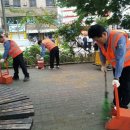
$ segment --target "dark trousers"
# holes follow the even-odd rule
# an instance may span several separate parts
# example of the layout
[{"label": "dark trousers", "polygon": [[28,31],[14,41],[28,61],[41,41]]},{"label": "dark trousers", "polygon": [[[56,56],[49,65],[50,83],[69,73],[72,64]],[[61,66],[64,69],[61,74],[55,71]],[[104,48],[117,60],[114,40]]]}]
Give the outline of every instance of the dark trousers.
[{"label": "dark trousers", "polygon": [[91,42],[88,42],[83,44],[85,45],[83,46],[84,50],[87,50],[87,48],[90,53],[91,47]]},{"label": "dark trousers", "polygon": [[21,53],[21,54],[14,58],[13,61],[14,74],[14,78],[19,78],[19,66],[20,66],[25,77],[29,77],[29,72],[28,74],[27,70],[23,57],[23,53]]},{"label": "dark trousers", "polygon": [[59,48],[57,46],[53,48],[50,52],[50,68],[54,68],[54,61],[56,58],[56,66],[60,65],[59,64]]},{"label": "dark trousers", "polygon": [[[125,67],[122,72],[120,79],[119,77],[120,86],[118,88],[119,102],[120,107],[124,108],[128,108],[128,106],[127,106],[130,102],[130,65],[129,67]],[[113,73],[115,73],[115,69],[113,69]],[[115,105],[115,97],[113,101],[114,103]]]}]

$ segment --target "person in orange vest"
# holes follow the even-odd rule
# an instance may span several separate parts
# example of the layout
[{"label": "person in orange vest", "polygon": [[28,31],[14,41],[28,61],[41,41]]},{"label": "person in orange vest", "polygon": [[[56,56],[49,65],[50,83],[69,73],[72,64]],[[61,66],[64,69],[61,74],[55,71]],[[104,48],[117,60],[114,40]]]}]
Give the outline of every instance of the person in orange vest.
[{"label": "person in orange vest", "polygon": [[24,75],[24,79],[23,80],[24,82],[29,81],[29,72],[28,74],[27,70],[23,57],[23,52],[20,48],[13,40],[9,40],[8,37],[7,33],[5,36],[5,34],[1,34],[0,37],[0,44],[1,42],[4,46],[4,53],[2,59],[0,60],[0,64],[1,63],[7,60],[8,56],[11,56],[13,59],[13,63],[14,73],[13,80],[19,80],[19,69],[18,71],[19,66],[20,66]]},{"label": "person in orange vest", "polygon": [[50,38],[46,37],[45,39],[41,40],[38,41],[38,44],[42,47],[44,47],[48,49],[50,53],[50,69],[54,69],[54,61],[56,58],[56,68],[59,68],[59,49],[57,45],[55,45],[55,44]]},{"label": "person in orange vest", "polygon": [[[104,73],[106,70],[106,59],[109,61],[113,68],[114,79],[113,79],[112,83],[113,87],[115,84],[117,88],[118,86],[119,99],[119,103],[120,107],[125,108],[127,109],[130,102],[130,40],[128,40],[128,34],[119,30],[106,30],[103,26],[96,24],[97,25],[93,25],[89,28],[88,33],[89,37],[96,41],[96,42],[100,49],[100,57],[102,64],[101,69]],[[113,101],[113,102],[115,106],[115,97]]]}]

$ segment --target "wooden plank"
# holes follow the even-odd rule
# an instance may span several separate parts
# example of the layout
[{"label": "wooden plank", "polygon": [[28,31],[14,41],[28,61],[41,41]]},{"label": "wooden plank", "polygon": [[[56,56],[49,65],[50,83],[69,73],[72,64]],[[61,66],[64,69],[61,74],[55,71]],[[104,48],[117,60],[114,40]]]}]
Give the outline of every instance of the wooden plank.
[{"label": "wooden plank", "polygon": [[2,93],[2,91],[5,92],[13,91],[17,91],[20,92],[18,88],[17,90],[15,87],[15,89],[11,87],[7,88],[8,87],[2,88],[0,86],[0,93]]},{"label": "wooden plank", "polygon": [[0,90],[8,90],[9,89],[10,90],[15,88],[4,86],[3,88],[1,85]]},{"label": "wooden plank", "polygon": [[3,112],[3,114],[9,112],[21,110],[28,109],[33,109],[33,105],[27,105],[25,106],[21,106],[17,107],[13,106],[12,108],[7,108],[0,110],[0,114],[1,112],[0,116]]},{"label": "wooden plank", "polygon": [[0,99],[5,98],[11,97],[17,95],[25,95],[23,93],[15,92],[12,93],[0,94]]},{"label": "wooden plank", "polygon": [[33,122],[32,118],[23,118],[23,119],[9,120],[0,120],[0,130],[31,130],[33,123]]},{"label": "wooden plank", "polygon": [[0,110],[7,108],[11,108],[16,107],[28,105],[32,105],[32,103],[29,99],[25,99],[25,100],[14,102],[13,102],[6,104],[0,105]]},{"label": "wooden plank", "polygon": [[1,100],[0,101],[0,105],[9,103],[23,100],[28,99],[30,99],[26,96],[22,96],[20,97],[13,97],[9,99]]},{"label": "wooden plank", "polygon": [[6,87],[1,89],[1,86],[0,89],[0,94],[8,92],[16,91],[21,92],[19,90],[12,88],[8,88]]},{"label": "wooden plank", "polygon": [[4,120],[0,120],[0,125],[13,124],[28,124],[32,123],[32,118],[30,117],[28,118],[18,119]]},{"label": "wooden plank", "polygon": [[[29,98],[22,93],[18,90],[8,87],[0,87],[0,130],[31,130],[32,122],[32,118],[27,118],[34,115],[34,109],[32,103]],[[21,119],[22,118],[24,119]],[[17,120],[14,120],[15,119]]]},{"label": "wooden plank", "polygon": [[15,106],[8,106],[4,108],[4,107],[0,109],[0,112],[8,111],[11,110],[9,111],[14,110],[18,109],[23,108],[23,109],[29,107],[30,108],[34,108],[30,106],[34,106],[31,104],[25,103],[27,104],[18,104],[17,106],[13,105]]},{"label": "wooden plank", "polygon": [[21,93],[21,91],[14,89],[9,90],[11,89],[6,89],[8,90],[0,90],[1,91],[0,94],[0,95],[2,94],[6,95],[4,94],[9,93],[17,92]]},{"label": "wooden plank", "polygon": [[22,94],[24,93],[14,90],[10,91],[6,92],[8,91],[4,92],[6,91],[2,91],[2,93],[0,93],[0,96],[8,95],[20,93],[21,94]]},{"label": "wooden plank", "polygon": [[5,91],[7,92],[0,90],[1,91],[0,96],[1,97],[10,95],[21,94],[22,96],[23,93],[16,90],[8,91],[9,92]]},{"label": "wooden plank", "polygon": [[31,130],[32,124],[9,124],[7,125],[0,125],[0,130]]},{"label": "wooden plank", "polygon": [[22,118],[26,118],[30,116],[33,116],[34,114],[34,109],[25,109],[23,110],[18,110],[10,112],[4,113],[0,113],[0,118],[1,120],[8,119],[15,119]]},{"label": "wooden plank", "polygon": [[16,94],[11,95],[13,94],[11,94],[7,96],[7,95],[0,96],[0,100],[7,99],[9,98],[21,96],[25,96],[25,95],[18,93]]}]

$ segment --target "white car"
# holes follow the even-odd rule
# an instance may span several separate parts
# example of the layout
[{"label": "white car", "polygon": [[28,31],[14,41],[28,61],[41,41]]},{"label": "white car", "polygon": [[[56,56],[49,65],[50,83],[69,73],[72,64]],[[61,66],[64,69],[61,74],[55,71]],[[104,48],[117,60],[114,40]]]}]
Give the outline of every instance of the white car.
[{"label": "white car", "polygon": [[[23,50],[24,52],[25,49],[30,47],[36,43],[34,43],[32,42],[27,39],[11,39],[14,41],[20,46],[21,50]],[[4,48],[2,44],[0,44],[0,54],[3,54],[4,52]]]},{"label": "white car", "polygon": [[23,51],[27,48],[28,48],[33,45],[36,44],[32,42],[27,39],[11,39],[13,40],[18,44]]}]

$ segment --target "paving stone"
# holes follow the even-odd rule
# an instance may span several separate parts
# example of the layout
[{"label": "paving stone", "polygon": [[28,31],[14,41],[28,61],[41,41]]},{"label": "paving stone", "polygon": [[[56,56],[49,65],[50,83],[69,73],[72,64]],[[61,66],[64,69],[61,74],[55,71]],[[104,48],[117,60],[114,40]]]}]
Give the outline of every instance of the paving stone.
[{"label": "paving stone", "polygon": [[[61,66],[61,69],[53,71],[45,70],[29,69],[30,76],[31,80],[25,83],[21,80],[24,78],[20,69],[20,81],[15,82],[9,86],[18,89],[30,98],[33,104],[35,110],[34,123],[32,130],[105,130],[101,120],[101,113],[102,105],[104,98],[104,87],[105,85],[104,80],[104,76],[102,72],[98,70],[98,67],[91,64],[75,64],[71,65],[65,65]],[[113,92],[111,83],[113,76],[110,70],[107,75],[108,78],[109,98],[111,102],[113,96]],[[9,71],[13,74],[12,70]]]}]

